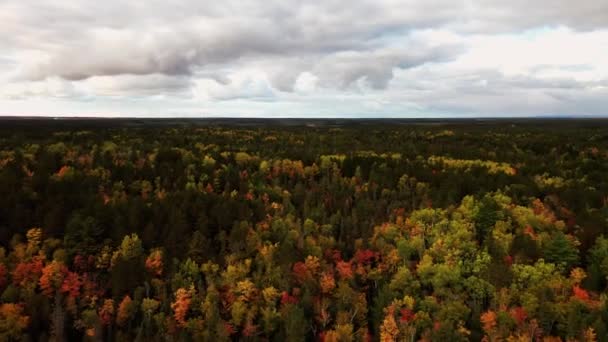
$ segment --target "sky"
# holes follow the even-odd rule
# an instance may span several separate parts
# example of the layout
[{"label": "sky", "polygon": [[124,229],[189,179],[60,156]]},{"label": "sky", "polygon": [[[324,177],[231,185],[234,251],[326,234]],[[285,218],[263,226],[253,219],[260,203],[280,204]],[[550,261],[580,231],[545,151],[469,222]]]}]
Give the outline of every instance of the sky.
[{"label": "sky", "polygon": [[604,0],[372,0],[276,1],[225,0],[217,1],[181,0],[170,1],[0,0],[0,115],[171,117],[439,117],[608,116],[608,1]]}]

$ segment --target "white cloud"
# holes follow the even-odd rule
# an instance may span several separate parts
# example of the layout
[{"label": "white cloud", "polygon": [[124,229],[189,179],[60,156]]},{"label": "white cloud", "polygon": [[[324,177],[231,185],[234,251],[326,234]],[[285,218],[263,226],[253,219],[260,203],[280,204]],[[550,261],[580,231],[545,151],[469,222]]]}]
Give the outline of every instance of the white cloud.
[{"label": "white cloud", "polygon": [[39,112],[52,112],[71,108],[88,113],[105,112],[138,115],[159,115],[158,110],[178,116],[190,113],[237,115],[389,115],[464,115],[605,114],[608,77],[608,2],[591,0],[500,1],[496,0],[370,0],[306,2],[262,2],[250,0],[207,2],[184,0],[168,3],[164,1],[122,2],[111,0],[96,3],[79,0],[29,2],[6,0],[0,3],[0,51],[0,114],[29,111],[39,103]]}]

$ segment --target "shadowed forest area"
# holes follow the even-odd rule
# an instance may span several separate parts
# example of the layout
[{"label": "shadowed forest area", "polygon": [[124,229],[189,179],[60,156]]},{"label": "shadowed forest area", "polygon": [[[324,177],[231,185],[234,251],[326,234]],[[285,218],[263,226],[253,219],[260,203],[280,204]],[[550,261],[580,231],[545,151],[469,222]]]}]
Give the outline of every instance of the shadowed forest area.
[{"label": "shadowed forest area", "polygon": [[59,120],[4,118],[0,123],[0,341],[234,341],[608,341],[608,120],[239,120],[65,119]]}]

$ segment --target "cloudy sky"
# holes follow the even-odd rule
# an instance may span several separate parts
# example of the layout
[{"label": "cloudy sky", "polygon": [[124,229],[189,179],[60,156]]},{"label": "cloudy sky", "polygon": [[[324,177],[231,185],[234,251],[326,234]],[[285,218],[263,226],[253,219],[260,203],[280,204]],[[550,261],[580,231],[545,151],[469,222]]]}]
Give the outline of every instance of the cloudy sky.
[{"label": "cloudy sky", "polygon": [[183,0],[172,1],[0,0],[0,115],[105,116],[159,116],[397,117],[584,115],[608,116],[608,0],[426,0],[274,1],[225,0],[217,1]]}]

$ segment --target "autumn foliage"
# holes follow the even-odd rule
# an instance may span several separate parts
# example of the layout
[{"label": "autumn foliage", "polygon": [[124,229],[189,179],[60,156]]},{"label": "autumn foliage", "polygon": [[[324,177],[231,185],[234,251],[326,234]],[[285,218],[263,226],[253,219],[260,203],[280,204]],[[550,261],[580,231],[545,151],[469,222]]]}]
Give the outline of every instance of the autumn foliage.
[{"label": "autumn foliage", "polygon": [[554,136],[535,126],[509,127],[487,123],[482,126],[458,124],[392,126],[380,124],[297,127],[225,127],[221,125],[122,129],[49,129],[43,133],[0,131],[0,205],[0,341],[229,341],[605,341],[607,335],[608,239],[605,235],[608,212],[608,135],[603,127],[555,128]]}]

